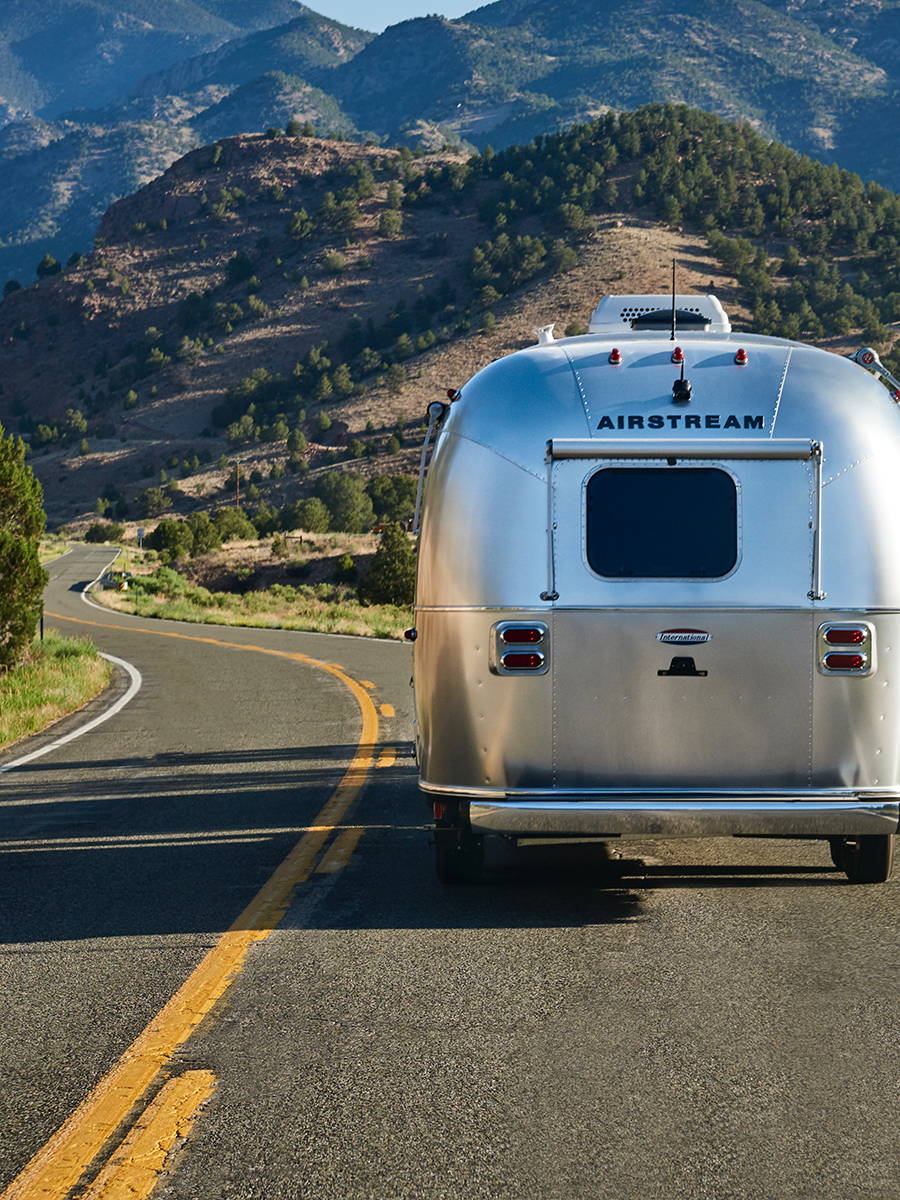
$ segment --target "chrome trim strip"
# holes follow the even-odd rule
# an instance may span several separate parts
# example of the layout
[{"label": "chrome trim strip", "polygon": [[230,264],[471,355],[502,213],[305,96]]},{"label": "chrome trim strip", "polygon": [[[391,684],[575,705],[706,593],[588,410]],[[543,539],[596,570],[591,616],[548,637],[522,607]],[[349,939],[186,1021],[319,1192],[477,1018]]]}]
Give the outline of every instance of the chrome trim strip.
[{"label": "chrome trim strip", "polygon": [[[572,612],[621,613],[625,614],[659,612],[664,613],[675,613],[682,611],[729,614],[742,612],[753,613],[779,613],[810,612],[809,605],[783,606],[762,609],[758,606],[738,605],[727,607],[699,604],[678,604],[665,606],[655,605],[642,606],[555,605],[553,610],[559,613]],[[546,614],[547,609],[530,603],[519,606],[509,605],[415,605],[415,612],[492,612],[516,614],[523,613]],[[829,611],[845,614],[900,615],[900,608],[846,607],[832,605],[816,612],[821,615]]]},{"label": "chrome trim strip", "polygon": [[812,441],[815,496],[815,507],[813,541],[813,559],[811,588],[807,597],[814,602],[826,600],[827,593],[822,590],[822,518],[824,449],[821,442]]},{"label": "chrome trim strip", "polygon": [[571,459],[687,459],[710,460],[722,459],[781,460],[809,460],[817,455],[817,443],[804,439],[780,439],[758,438],[736,439],[611,439],[552,439],[547,442],[548,458],[552,460]]},{"label": "chrome trim strip", "polygon": [[526,836],[551,834],[609,836],[683,837],[734,836],[833,836],[897,834],[900,823],[900,801],[856,798],[844,800],[727,800],[586,800],[575,802],[538,800],[489,803],[474,800],[468,808],[471,827],[480,832]]},{"label": "chrome trim strip", "polygon": [[572,803],[589,800],[624,799],[643,801],[659,799],[688,801],[699,800],[745,801],[749,799],[790,802],[813,801],[867,800],[871,798],[900,800],[900,790],[895,786],[868,787],[863,790],[847,788],[807,788],[794,791],[783,788],[660,788],[588,787],[577,789],[545,788],[511,788],[438,784],[420,779],[419,788],[428,794],[452,796],[456,798],[489,799],[499,802],[519,800]]}]

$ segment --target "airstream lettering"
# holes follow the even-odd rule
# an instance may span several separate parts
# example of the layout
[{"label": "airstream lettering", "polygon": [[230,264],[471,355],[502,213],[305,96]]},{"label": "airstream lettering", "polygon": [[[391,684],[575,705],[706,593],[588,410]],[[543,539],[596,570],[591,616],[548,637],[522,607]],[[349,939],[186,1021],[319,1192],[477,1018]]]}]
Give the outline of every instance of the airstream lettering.
[{"label": "airstream lettering", "polygon": [[555,341],[545,328],[537,345],[491,364],[429,413],[437,435],[422,509],[414,657],[420,785],[435,810],[438,873],[457,883],[478,877],[484,838],[782,836],[828,840],[835,863],[856,883],[888,879],[900,811],[900,414],[893,397],[863,366],[892,382],[876,359],[857,363],[800,343],[733,332],[714,296],[628,296],[601,300],[587,335]]},{"label": "airstream lettering", "polygon": [[738,416],[734,414],[729,414],[723,418],[718,414],[690,414],[676,413],[667,415],[653,414],[645,418],[640,414],[619,415],[616,419],[604,413],[597,425],[597,430],[628,430],[645,428],[659,430],[666,428],[676,429],[680,428],[691,429],[764,429],[765,418],[763,414]]}]

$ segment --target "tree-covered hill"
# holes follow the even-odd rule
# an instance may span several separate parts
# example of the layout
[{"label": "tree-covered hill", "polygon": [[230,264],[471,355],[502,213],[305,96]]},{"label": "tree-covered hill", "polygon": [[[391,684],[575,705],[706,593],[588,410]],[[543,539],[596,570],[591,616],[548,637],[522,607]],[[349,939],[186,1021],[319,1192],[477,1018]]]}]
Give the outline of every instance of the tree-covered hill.
[{"label": "tree-covered hill", "polygon": [[[0,414],[30,437],[56,520],[111,490],[122,510],[141,517],[165,501],[190,509],[225,487],[234,460],[260,475],[252,501],[272,506],[335,470],[407,467],[426,398],[462,380],[487,358],[521,343],[522,332],[561,315],[571,333],[582,330],[600,290],[599,274],[581,264],[600,263],[607,245],[604,290],[634,291],[618,226],[639,230],[664,279],[672,241],[705,246],[712,264],[693,286],[706,291],[710,274],[723,280],[727,306],[740,326],[842,348],[869,341],[893,356],[900,327],[900,196],[764,139],[754,129],[681,106],[658,105],[604,117],[524,146],[444,159],[295,135],[230,139],[185,156],[161,178],[108,211],[95,252],[62,271],[45,263],[39,285],[10,293],[0,308],[0,343],[5,349]],[[186,482],[172,485],[173,462]]]},{"label": "tree-covered hill", "polygon": [[[456,21],[429,16],[399,23],[377,37],[331,20],[292,0],[269,0],[251,5],[221,0],[23,0],[0,17],[0,119],[12,122],[2,154],[9,178],[0,188],[0,277],[30,278],[42,253],[68,254],[87,245],[93,224],[109,201],[164,170],[182,150],[209,140],[286,124],[292,117],[312,121],[317,132],[441,150],[444,145],[506,146],[554,132],[613,108],[629,109],[651,102],[681,102],[752,124],[759,132],[827,162],[833,160],[887,186],[900,186],[900,167],[894,149],[900,130],[900,0],[724,0],[716,6],[690,0],[497,0]],[[33,186],[37,200],[32,210],[23,209],[20,197]],[[275,76],[288,76],[290,85],[274,85]],[[69,138],[64,151],[48,145]]]}]

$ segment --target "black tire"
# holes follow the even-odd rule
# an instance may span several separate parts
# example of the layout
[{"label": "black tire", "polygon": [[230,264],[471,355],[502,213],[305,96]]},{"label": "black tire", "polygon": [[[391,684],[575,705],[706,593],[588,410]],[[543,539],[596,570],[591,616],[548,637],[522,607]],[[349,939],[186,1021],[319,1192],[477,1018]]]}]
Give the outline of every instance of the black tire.
[{"label": "black tire", "polygon": [[845,855],[844,848],[844,839],[840,837],[832,837],[828,839],[831,858],[834,866],[840,870],[844,870],[844,859]]},{"label": "black tire", "polygon": [[481,879],[484,859],[483,839],[474,835],[469,830],[437,827],[434,832],[437,876],[442,883],[452,885],[464,885],[477,883]]},{"label": "black tire", "polygon": [[892,835],[869,835],[843,839],[843,860],[841,865],[851,883],[858,884],[883,883],[890,879],[893,863],[894,839]]}]

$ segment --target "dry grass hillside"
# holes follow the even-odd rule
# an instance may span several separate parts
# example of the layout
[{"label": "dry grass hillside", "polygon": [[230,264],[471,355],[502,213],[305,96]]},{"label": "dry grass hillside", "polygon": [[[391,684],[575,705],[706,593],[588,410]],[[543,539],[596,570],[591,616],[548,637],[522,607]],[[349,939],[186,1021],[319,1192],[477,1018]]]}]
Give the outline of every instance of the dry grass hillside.
[{"label": "dry grass hillside", "polygon": [[[466,271],[473,247],[489,234],[478,218],[478,193],[461,202],[398,210],[397,191],[423,170],[454,159],[432,155],[418,160],[400,152],[308,137],[244,136],[190,153],[147,187],[112,206],[102,221],[94,253],[29,288],[10,294],[0,306],[0,419],[33,431],[33,464],[44,485],[51,525],[88,520],[103,494],[119,494],[137,518],[136,497],[165,473],[173,513],[228,502],[230,464],[241,462],[245,479],[257,470],[261,496],[277,506],[295,499],[302,485],[295,474],[272,479],[271,468],[289,457],[284,439],[239,444],[212,415],[230,389],[261,368],[288,378],[314,345],[340,343],[353,317],[368,329],[381,329],[391,314],[435,296],[447,302],[436,318],[439,337],[430,349],[414,345],[401,371],[376,370],[349,394],[319,395],[298,384],[305,415],[307,482],[324,471],[354,468],[367,474],[411,469],[426,403],[493,359],[530,343],[535,325],[584,326],[599,296],[610,291],[665,291],[673,255],[681,262],[680,291],[717,291],[733,314],[741,312],[734,279],[724,276],[701,238],[620,213],[595,218],[595,232],[583,243],[575,267],[562,273],[544,272],[497,303],[466,317]],[[329,191],[340,197],[362,178],[361,196],[332,224],[297,236],[297,212],[317,213]],[[367,443],[367,456],[348,460],[345,449],[357,434]],[[333,421],[326,433],[315,422],[320,409]],[[403,438],[399,452],[390,435]]]}]

